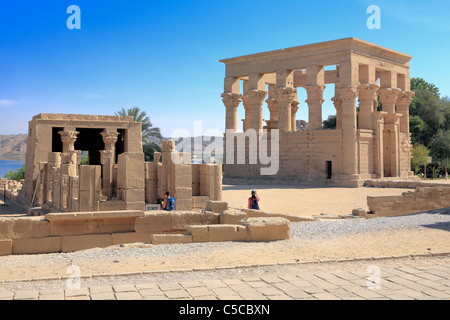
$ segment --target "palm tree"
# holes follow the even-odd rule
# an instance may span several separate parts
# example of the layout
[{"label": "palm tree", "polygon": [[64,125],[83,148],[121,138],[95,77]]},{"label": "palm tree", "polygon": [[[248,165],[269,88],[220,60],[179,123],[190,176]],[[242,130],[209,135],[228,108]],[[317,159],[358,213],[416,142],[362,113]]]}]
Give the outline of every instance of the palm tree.
[{"label": "palm tree", "polygon": [[115,115],[120,116],[132,116],[135,122],[141,122],[142,127],[141,132],[142,130],[143,151],[145,156],[145,161],[153,161],[153,156],[154,152],[161,152],[161,148],[154,142],[150,141],[150,137],[161,139],[163,138],[159,127],[153,127],[153,124],[150,120],[145,111],[142,111],[137,107],[125,110],[122,106],[122,110],[115,113]]},{"label": "palm tree", "polygon": [[120,116],[132,116],[135,122],[141,122],[142,128],[142,140],[144,144],[150,143],[149,137],[153,137],[161,139],[163,138],[159,127],[153,127],[153,123],[150,120],[145,111],[141,111],[138,107],[131,108],[126,110],[122,107],[122,109],[114,114]]}]

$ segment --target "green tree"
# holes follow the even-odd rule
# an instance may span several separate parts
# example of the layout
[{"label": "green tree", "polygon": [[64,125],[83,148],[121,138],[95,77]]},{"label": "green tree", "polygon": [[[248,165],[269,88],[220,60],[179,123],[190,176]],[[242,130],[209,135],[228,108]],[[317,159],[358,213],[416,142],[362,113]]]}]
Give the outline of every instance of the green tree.
[{"label": "green tree", "polygon": [[141,122],[142,128],[142,139],[144,144],[148,143],[150,142],[149,138],[152,137],[162,139],[162,135],[159,128],[153,126],[153,124],[145,111],[141,111],[138,107],[131,108],[126,110],[122,106],[122,109],[114,114],[121,116],[132,116],[135,122]]},{"label": "green tree", "polygon": [[328,116],[327,120],[324,120],[323,123],[323,129],[336,129],[336,115],[332,115]]},{"label": "green tree", "polygon": [[442,128],[445,122],[445,114],[444,116],[442,105],[439,98],[435,96],[432,92],[420,89],[418,89],[414,98],[411,105],[410,110],[412,116],[417,115],[424,121],[426,125],[422,139],[421,143],[428,145],[430,142],[432,137],[438,129]]},{"label": "green tree", "polygon": [[411,142],[414,144],[419,143],[424,140],[423,136],[426,128],[427,127],[426,123],[422,120],[420,116],[416,115],[414,116],[410,116],[410,122]]},{"label": "green tree", "polygon": [[[429,161],[429,151],[427,147],[423,145],[419,144],[415,144],[412,149],[412,153],[411,166],[414,171],[416,174],[420,171],[420,167],[423,166],[425,167],[428,163]],[[424,169],[426,175],[426,170],[424,167]]]},{"label": "green tree", "polygon": [[439,98],[439,88],[433,84],[431,83],[426,82],[424,79],[420,78],[411,78],[411,82],[410,80],[411,86],[411,91],[415,91],[414,92],[419,89],[431,92],[432,93],[438,98]]},{"label": "green tree", "polygon": [[432,140],[430,144],[430,153],[434,161],[438,164],[443,167],[447,177],[448,173],[450,154],[450,130],[439,130]]},{"label": "green tree", "polygon": [[25,165],[22,166],[22,167],[14,171],[12,170],[10,170],[5,174],[4,178],[6,178],[9,180],[13,180],[20,181],[21,179],[25,179]]},{"label": "green tree", "polygon": [[137,107],[125,110],[122,106],[122,110],[115,113],[116,115],[121,116],[132,116],[135,122],[141,122],[142,128],[142,132],[143,150],[145,157],[146,161],[153,161],[153,153],[156,151],[161,152],[161,148],[154,142],[149,139],[153,138],[161,139],[163,138],[159,128],[154,126],[150,119],[147,115],[145,111],[142,111]]},{"label": "green tree", "polygon": [[160,146],[154,143],[143,144],[143,150],[145,158],[145,161],[150,162],[154,160],[154,152],[162,152]]},{"label": "green tree", "polygon": [[450,98],[447,96],[441,99],[441,103],[443,108],[443,111],[445,118],[444,128],[447,130],[450,130]]}]

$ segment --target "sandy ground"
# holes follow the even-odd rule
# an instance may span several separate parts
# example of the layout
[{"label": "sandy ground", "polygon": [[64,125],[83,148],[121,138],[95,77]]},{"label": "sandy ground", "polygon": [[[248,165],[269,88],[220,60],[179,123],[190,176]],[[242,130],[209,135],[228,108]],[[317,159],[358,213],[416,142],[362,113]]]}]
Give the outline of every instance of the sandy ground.
[{"label": "sandy ground", "polygon": [[[420,229],[371,232],[327,240],[318,241],[293,239],[282,241],[255,243],[231,243],[209,244],[205,250],[190,252],[188,244],[184,253],[170,256],[137,258],[133,257],[122,257],[117,261],[112,257],[97,260],[73,259],[72,263],[80,267],[84,275],[107,273],[118,273],[138,271],[188,269],[302,261],[367,257],[401,255],[418,253],[450,251],[450,244],[447,230],[421,228]],[[305,187],[298,188],[278,186],[276,188],[265,186],[223,186],[223,200],[228,202],[230,207],[245,207],[251,190],[256,189],[261,199],[261,210],[307,216],[323,213],[334,214],[349,214],[353,208],[367,208],[366,197],[370,195],[399,195],[403,192],[412,190],[396,189],[354,188],[327,188]],[[0,256],[0,280],[63,276],[67,276],[67,268],[69,264],[57,259],[38,259],[34,256]],[[151,248],[152,245],[142,244],[133,245]],[[125,245],[121,250],[125,250],[132,245]]]},{"label": "sandy ground", "polygon": [[278,186],[275,188],[271,186],[257,185],[248,185],[234,186],[224,185],[222,195],[224,201],[228,202],[230,207],[242,208],[246,208],[252,190],[256,190],[260,200],[260,210],[302,216],[307,216],[318,215],[322,213],[338,215],[343,214],[352,214],[352,209],[359,208],[368,210],[367,203],[367,196],[380,196],[399,195],[412,189],[381,188],[345,188],[333,187],[325,188],[317,186]]}]

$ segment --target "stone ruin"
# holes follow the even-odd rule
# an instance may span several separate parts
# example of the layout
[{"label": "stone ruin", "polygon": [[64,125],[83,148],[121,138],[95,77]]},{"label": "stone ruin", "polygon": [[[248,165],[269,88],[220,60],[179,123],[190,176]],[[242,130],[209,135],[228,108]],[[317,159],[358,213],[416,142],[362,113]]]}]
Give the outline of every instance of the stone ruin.
[{"label": "stone ruin", "polygon": [[[249,131],[256,131],[261,138],[261,130],[266,129],[268,140],[273,129],[279,129],[279,171],[274,175],[261,176],[260,171],[268,165],[260,161],[251,164],[246,156],[246,163],[225,164],[224,178],[227,183],[253,180],[258,182],[279,183],[296,183],[304,181],[313,181],[331,185],[355,187],[362,186],[365,180],[387,177],[410,179],[413,175],[410,168],[411,148],[409,121],[409,106],[414,93],[410,89],[409,62],[412,56],[354,38],[336,40],[220,60],[225,66],[223,102],[226,108],[226,130],[234,134],[232,139],[242,137],[247,140],[250,136]],[[324,92],[327,86],[335,87],[333,101],[336,111],[336,130],[322,130],[322,105],[324,101]],[[308,113],[308,130],[297,131],[296,114],[302,106],[297,96],[301,90],[307,94],[306,106]],[[237,110],[242,103],[245,113],[241,131],[238,125]],[[248,143],[243,151],[237,147],[229,152],[249,154]],[[266,104],[271,118],[263,120],[263,108]],[[382,105],[382,111],[377,111],[378,97]],[[359,113],[356,109],[359,100]]]},{"label": "stone ruin", "polygon": [[[174,140],[162,140],[162,154],[156,151],[153,162],[145,162],[142,149],[141,124],[133,121],[132,117],[52,114],[39,114],[30,121],[27,149],[24,186],[18,197],[24,205],[39,207],[50,212],[76,212],[126,210],[146,210],[146,204],[157,204],[165,191],[169,191],[176,198],[176,210],[191,210],[195,208],[205,208],[207,200],[221,200],[222,182],[222,173],[221,166],[216,164],[192,164],[187,161],[176,165],[172,160],[172,154],[176,153]],[[89,165],[80,165],[82,151],[87,152]]]},{"label": "stone ruin", "polygon": [[[220,201],[222,197],[222,165],[189,163],[191,155],[175,152],[175,142],[171,140],[162,140],[162,153],[155,153],[153,162],[145,162],[142,150],[141,123],[133,121],[133,117],[54,114],[39,114],[30,121],[25,170],[25,180],[19,182],[0,179],[0,187],[5,187],[5,196],[28,209],[28,217],[0,217],[0,255],[66,252],[137,242],[152,244],[181,243],[215,241],[263,241],[289,239],[290,220],[280,216],[271,216],[262,212],[227,208],[229,204]],[[156,204],[156,209],[163,193],[168,190],[175,199],[175,211],[146,210],[148,205]],[[89,165],[81,165],[82,151],[88,156]],[[180,164],[172,159],[185,159]]]}]

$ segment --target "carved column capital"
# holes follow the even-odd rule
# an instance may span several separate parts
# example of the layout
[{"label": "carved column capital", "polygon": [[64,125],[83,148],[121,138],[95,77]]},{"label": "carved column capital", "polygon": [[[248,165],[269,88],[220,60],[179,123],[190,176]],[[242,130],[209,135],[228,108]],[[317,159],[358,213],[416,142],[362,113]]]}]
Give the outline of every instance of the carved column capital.
[{"label": "carved column capital", "polygon": [[398,94],[397,102],[397,106],[409,106],[415,94],[413,91],[403,91]]},{"label": "carved column capital", "polygon": [[292,113],[294,114],[298,111],[300,103],[299,101],[295,100],[293,102],[292,100],[291,107]]},{"label": "carved column capital", "polygon": [[379,85],[377,84],[362,84],[358,86],[358,96],[360,100],[377,100],[377,92],[379,88]]},{"label": "carved column capital", "polygon": [[238,93],[224,93],[220,96],[222,97],[223,104],[224,102],[225,107],[230,107],[234,108],[238,107],[242,100],[242,95]]},{"label": "carved column capital", "polygon": [[326,87],[325,85],[316,85],[312,86],[306,86],[304,87],[307,92],[307,99],[306,101],[308,104],[308,100],[316,100],[325,101],[323,98],[323,93]]},{"label": "carved column capital", "polygon": [[338,97],[343,100],[350,99],[355,99],[358,95],[358,91],[357,87],[353,86],[349,86],[345,87],[341,87],[336,89],[337,97]]},{"label": "carved column capital", "polygon": [[292,87],[281,87],[275,89],[275,98],[278,103],[291,103],[296,99],[297,95],[297,89]]},{"label": "carved column capital", "polygon": [[267,91],[263,90],[258,90],[254,89],[256,90],[249,90],[247,93],[248,98],[251,105],[261,105],[263,104],[267,94]]},{"label": "carved column capital", "polygon": [[105,150],[112,150],[113,146],[114,147],[120,133],[119,133],[116,131],[104,131],[99,134],[101,134],[103,138],[103,142],[105,143]]},{"label": "carved column capital", "polygon": [[70,130],[68,131],[61,131],[57,132],[61,135],[61,140],[64,144],[68,143],[67,144],[75,143],[76,140],[79,133],[79,132],[74,130]]},{"label": "carved column capital", "polygon": [[270,98],[266,100],[266,102],[268,106],[269,111],[272,112],[277,112],[278,110],[278,103],[276,99],[274,98]]},{"label": "carved column capital", "polygon": [[338,111],[342,109],[342,98],[336,96],[330,99],[333,101],[333,102],[335,109]]},{"label": "carved column capital", "polygon": [[396,88],[382,88],[378,90],[378,94],[380,98],[381,103],[384,104],[393,104],[395,105],[397,101],[399,93],[401,92],[401,90]]}]

